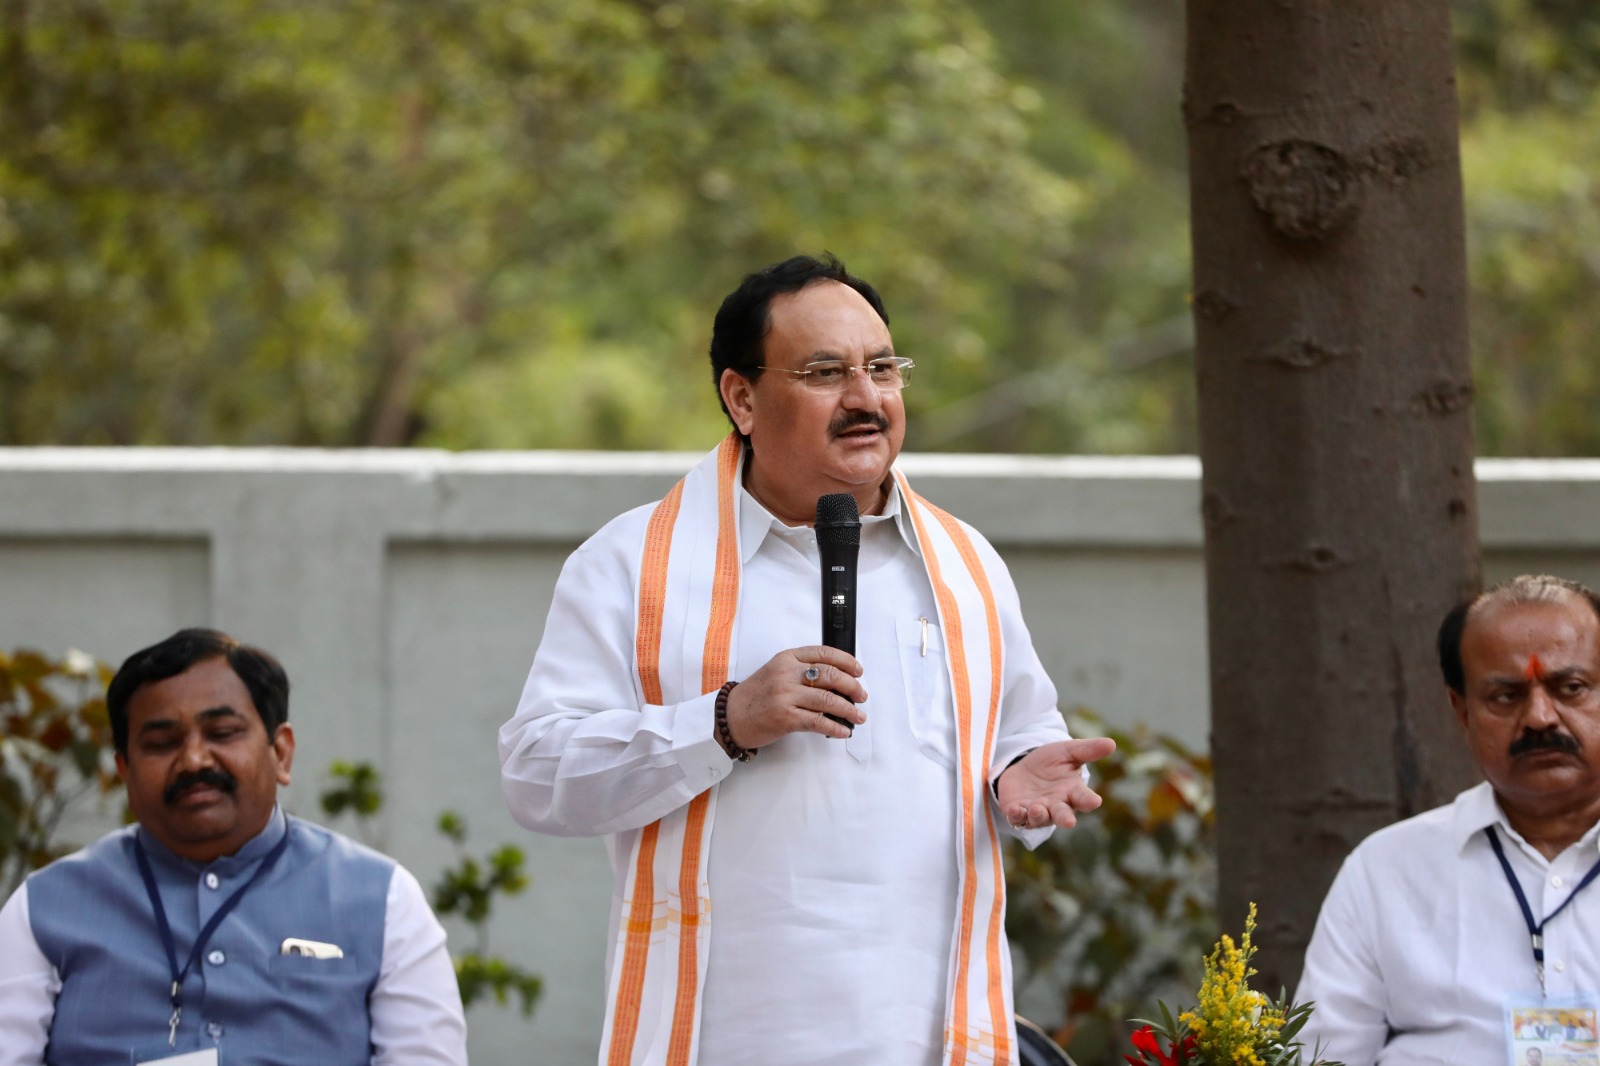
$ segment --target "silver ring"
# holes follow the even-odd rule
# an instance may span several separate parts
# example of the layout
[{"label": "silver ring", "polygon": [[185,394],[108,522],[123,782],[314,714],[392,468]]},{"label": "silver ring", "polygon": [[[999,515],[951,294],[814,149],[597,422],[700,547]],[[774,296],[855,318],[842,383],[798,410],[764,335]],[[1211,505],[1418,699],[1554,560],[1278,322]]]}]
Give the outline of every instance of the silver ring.
[{"label": "silver ring", "polygon": [[821,673],[820,668],[815,665],[810,665],[803,673],[803,680],[808,686],[812,685],[820,679]]}]

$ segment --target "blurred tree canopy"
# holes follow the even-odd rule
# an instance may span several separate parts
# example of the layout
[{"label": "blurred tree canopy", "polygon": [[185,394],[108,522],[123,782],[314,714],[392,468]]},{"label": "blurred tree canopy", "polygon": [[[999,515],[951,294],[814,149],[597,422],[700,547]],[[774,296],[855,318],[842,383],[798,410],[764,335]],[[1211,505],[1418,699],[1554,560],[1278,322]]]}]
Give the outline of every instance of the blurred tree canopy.
[{"label": "blurred tree canopy", "polygon": [[[452,447],[700,448],[722,431],[704,350],[715,305],[746,271],[799,251],[833,250],[886,293],[899,348],[927,367],[908,394],[914,448],[1041,451],[1192,451],[1195,445],[1181,91],[1182,1],[888,0],[864,6],[823,0],[329,0],[0,0],[0,444],[419,444]],[[1600,427],[1585,415],[1600,391],[1600,364],[1585,355],[1600,216],[1589,176],[1600,150],[1600,14],[1578,0],[1457,0],[1482,444],[1487,452],[1595,454]]]},{"label": "blurred tree canopy", "polygon": [[0,156],[0,438],[8,442],[394,444],[414,441],[455,446],[701,446],[721,431],[704,345],[715,304],[745,271],[798,250],[832,249],[894,296],[905,348],[933,356],[949,389],[981,381],[1006,333],[1005,295],[1020,284],[1051,287],[1085,194],[1031,155],[1021,111],[1033,101],[999,74],[991,39],[966,6],[946,0],[896,0],[842,10],[822,0],[735,0],[689,5],[611,0],[5,0]]},{"label": "blurred tree canopy", "polygon": [[1600,332],[1600,112],[1600,7],[1578,0],[1456,0],[1463,116],[1463,152],[1480,452],[1507,455],[1600,455],[1600,361],[1594,356],[1594,339]]}]

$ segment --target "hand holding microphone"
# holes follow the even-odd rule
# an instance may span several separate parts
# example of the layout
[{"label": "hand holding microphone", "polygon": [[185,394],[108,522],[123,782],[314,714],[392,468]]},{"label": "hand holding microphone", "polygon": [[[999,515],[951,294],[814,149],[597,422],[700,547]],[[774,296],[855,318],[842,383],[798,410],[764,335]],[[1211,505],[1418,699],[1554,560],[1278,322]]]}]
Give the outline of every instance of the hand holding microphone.
[{"label": "hand holding microphone", "polygon": [[858,679],[863,668],[855,658],[856,578],[860,539],[860,523],[855,498],[848,494],[830,494],[818,499],[816,530],[821,563],[822,645],[782,651],[730,692],[727,701],[727,725],[736,745],[754,750],[790,733],[806,731],[844,740],[867,716],[857,705],[868,697]]},{"label": "hand holding microphone", "polygon": [[731,691],[727,700],[727,724],[734,743],[745,749],[758,749],[792,732],[814,732],[833,739],[847,738],[852,725],[866,721],[866,714],[855,705],[868,697],[858,678],[862,668],[857,660],[837,649],[815,646],[781,651]]}]

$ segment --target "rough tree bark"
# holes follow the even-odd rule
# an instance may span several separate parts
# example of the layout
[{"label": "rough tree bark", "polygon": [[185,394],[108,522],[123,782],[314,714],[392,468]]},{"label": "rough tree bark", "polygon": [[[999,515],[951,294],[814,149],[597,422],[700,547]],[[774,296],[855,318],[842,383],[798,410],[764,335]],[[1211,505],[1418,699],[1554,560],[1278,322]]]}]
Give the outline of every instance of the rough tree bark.
[{"label": "rough tree bark", "polygon": [[1189,0],[1185,111],[1189,143],[1212,704],[1223,928],[1237,931],[1249,900],[1261,905],[1259,989],[1293,988],[1321,900],[1344,856],[1365,834],[1447,800],[1476,777],[1447,706],[1432,649],[1434,631],[1447,608],[1479,585],[1457,106],[1447,0]]}]

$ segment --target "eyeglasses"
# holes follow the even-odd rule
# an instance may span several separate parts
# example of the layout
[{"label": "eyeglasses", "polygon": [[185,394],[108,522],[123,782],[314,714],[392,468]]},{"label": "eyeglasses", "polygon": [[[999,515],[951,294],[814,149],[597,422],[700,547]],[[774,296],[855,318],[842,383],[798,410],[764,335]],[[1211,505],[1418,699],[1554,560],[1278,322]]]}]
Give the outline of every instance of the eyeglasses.
[{"label": "eyeglasses", "polygon": [[893,392],[904,388],[908,383],[911,371],[915,364],[911,359],[902,357],[887,357],[873,360],[862,366],[836,360],[826,360],[807,363],[802,370],[763,366],[758,369],[779,371],[802,378],[807,387],[821,391],[840,392],[848,388],[856,373],[864,373],[869,381],[881,392]]}]

